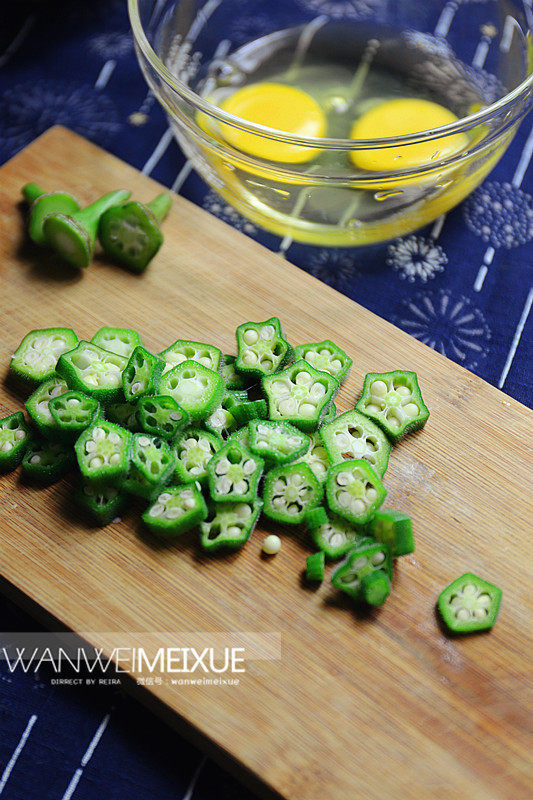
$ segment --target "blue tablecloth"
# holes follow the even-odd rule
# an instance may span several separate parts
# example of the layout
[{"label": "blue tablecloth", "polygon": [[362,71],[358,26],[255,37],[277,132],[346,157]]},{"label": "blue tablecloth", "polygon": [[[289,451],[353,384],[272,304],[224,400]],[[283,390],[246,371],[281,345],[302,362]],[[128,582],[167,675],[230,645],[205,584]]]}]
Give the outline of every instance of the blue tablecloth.
[{"label": "blue tablecloth", "polygon": [[[442,227],[431,226],[403,239],[362,251],[292,245],[287,253],[288,259],[525,403],[531,403],[531,335],[533,211],[529,162],[533,149],[531,125],[526,120],[501,162],[483,185],[465,203],[447,216]],[[61,122],[170,186],[177,185],[182,194],[270,248],[279,250],[280,240],[244,220],[213,193],[189,168],[168,130],[164,115],[147,89],[134,56],[124,0],[79,0],[33,3],[19,1],[0,11],[0,162],[5,161],[51,125]],[[0,665],[0,795],[7,800],[53,800],[63,798],[159,800],[246,800],[250,796],[241,786],[131,700],[111,690],[51,687],[48,675],[11,674]],[[368,10],[369,3],[344,3],[333,0],[283,0],[296,3],[312,18],[318,11],[337,16],[349,6],[351,15]],[[35,630],[36,624],[7,600],[0,600],[0,630]]]}]

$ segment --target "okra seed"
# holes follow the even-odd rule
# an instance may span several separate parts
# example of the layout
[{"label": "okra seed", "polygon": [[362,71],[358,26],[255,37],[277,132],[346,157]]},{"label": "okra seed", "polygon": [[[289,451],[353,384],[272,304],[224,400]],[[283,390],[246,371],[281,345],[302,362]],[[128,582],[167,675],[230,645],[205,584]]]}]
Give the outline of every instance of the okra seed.
[{"label": "okra seed", "polygon": [[316,411],[316,407],[309,403],[301,403],[299,410],[300,415],[306,417],[312,417]]},{"label": "okra seed", "polygon": [[377,498],[377,493],[376,489],[372,487],[367,490],[366,496],[368,501],[370,502],[374,502]]},{"label": "okra seed", "polygon": [[394,387],[396,392],[401,396],[403,397],[407,397],[411,395],[411,390],[406,386],[401,385],[397,387]]},{"label": "okra seed", "polygon": [[483,607],[487,606],[490,604],[491,600],[490,595],[489,595],[485,593],[479,595],[478,600],[478,604]]},{"label": "okra seed", "polygon": [[194,508],[196,504],[194,498],[192,497],[184,497],[183,500],[183,504],[186,509],[190,509]]},{"label": "okra seed", "polygon": [[303,386],[307,385],[311,383],[312,379],[311,375],[307,372],[302,371],[297,373],[294,381],[296,385]]},{"label": "okra seed", "polygon": [[324,396],[326,392],[326,390],[322,383],[316,382],[312,387],[310,391],[310,397],[314,399],[320,398]]},{"label": "okra seed", "polygon": [[121,440],[120,435],[115,432],[111,432],[108,437],[109,441],[113,443],[114,444],[119,444]]},{"label": "okra seed", "polygon": [[243,339],[245,343],[251,345],[257,342],[259,337],[257,331],[253,329],[246,329],[243,334]]},{"label": "okra seed", "polygon": [[273,555],[278,553],[281,549],[281,540],[277,535],[271,534],[265,538],[263,544],[262,549],[265,554]]},{"label": "okra seed", "polygon": [[247,365],[251,366],[256,364],[258,360],[257,354],[251,350],[246,350],[243,356],[243,362]]},{"label": "okra seed", "polygon": [[170,419],[174,421],[178,421],[180,418],[180,414],[177,412],[170,412],[169,417]]},{"label": "okra seed", "polygon": [[9,441],[5,441],[2,445],[2,451],[4,452],[8,452],[12,450],[13,448],[13,443]]},{"label": "okra seed", "polygon": [[86,453],[90,454],[91,453],[96,451],[97,447],[96,441],[90,440],[88,442],[87,440],[85,447]]},{"label": "okra seed", "polygon": [[365,505],[363,501],[359,499],[355,499],[357,500],[354,500],[351,507],[352,507],[352,511],[355,513],[363,513],[365,510]]},{"label": "okra seed", "polygon": [[249,459],[243,463],[243,471],[245,475],[252,475],[256,469],[256,463],[253,459]]},{"label": "okra seed", "polygon": [[333,359],[331,362],[330,367],[334,372],[337,372],[341,370],[342,366],[342,365],[341,361],[337,359]]},{"label": "okra seed", "polygon": [[344,491],[338,493],[337,499],[341,507],[346,508],[350,508],[352,501],[352,497],[348,492]]},{"label": "okra seed", "polygon": [[405,406],[403,410],[408,416],[413,417],[417,416],[419,412],[418,406],[414,403],[410,403]]},{"label": "okra seed", "polygon": [[233,486],[233,490],[236,494],[241,495],[246,493],[248,489],[248,485],[246,481],[245,480],[241,480],[236,482]]},{"label": "okra seed", "polygon": [[221,458],[216,464],[214,470],[217,475],[226,475],[230,468],[230,461],[226,458]]},{"label": "okra seed", "polygon": [[110,464],[114,466],[120,463],[120,456],[118,453],[114,453],[110,458]]},{"label": "okra seed", "polygon": [[470,614],[468,610],[464,608],[460,608],[456,613],[456,617],[458,620],[465,621],[469,619],[470,618]]},{"label": "okra seed", "polygon": [[174,507],[166,510],[165,515],[167,519],[175,519],[182,515],[184,512],[183,508],[178,507]]},{"label": "okra seed", "polygon": [[241,531],[241,529],[237,526],[233,525],[233,526],[228,527],[227,531],[228,535],[233,537],[238,536],[240,535]]},{"label": "okra seed", "polygon": [[382,396],[386,394],[388,390],[388,388],[385,382],[380,380],[377,380],[372,383],[371,388],[372,393],[378,396]]},{"label": "okra seed", "polygon": [[261,334],[262,338],[267,339],[265,340],[270,340],[274,337],[276,332],[275,331],[274,327],[270,325],[269,325],[262,327]]},{"label": "okra seed", "polygon": [[104,438],[105,436],[105,432],[102,428],[96,427],[93,431],[93,439],[97,441]]},{"label": "okra seed", "polygon": [[367,565],[367,558],[362,556],[361,557],[357,559],[352,563],[351,568],[356,572],[360,570]]},{"label": "okra seed", "polygon": [[131,391],[134,395],[135,394],[141,390],[142,386],[141,382],[137,381],[138,382],[133,383],[131,387]]},{"label": "okra seed", "polygon": [[104,463],[103,459],[99,456],[95,456],[97,457],[92,458],[90,462],[89,461],[89,466],[93,469],[98,469],[102,467]]},{"label": "okra seed", "polygon": [[223,494],[227,494],[230,492],[232,485],[230,479],[225,476],[221,476],[216,482],[216,488],[219,493]]},{"label": "okra seed", "polygon": [[473,610],[473,616],[477,619],[483,619],[487,614],[487,609],[483,608],[477,608]]},{"label": "okra seed", "polygon": [[289,397],[288,398],[281,400],[278,405],[279,412],[285,415],[291,415],[296,413],[298,409],[297,401],[293,398]]},{"label": "okra seed", "polygon": [[373,555],[371,560],[373,565],[378,565],[382,563],[385,559],[385,555],[381,552],[378,552]]},{"label": "okra seed", "polygon": [[285,505],[285,501],[283,497],[279,496],[274,496],[273,501],[272,500],[273,504],[276,508],[283,508]]},{"label": "okra seed", "polygon": [[376,405],[372,403],[370,403],[366,405],[366,409],[365,410],[369,413],[375,414],[379,413],[381,409]]},{"label": "okra seed", "polygon": [[349,473],[347,472],[339,472],[336,479],[337,484],[341,486],[344,486],[348,485],[351,481],[351,477]]},{"label": "okra seed", "polygon": [[30,463],[35,464],[37,464],[41,462],[41,458],[40,455],[36,454],[32,456],[30,460]]},{"label": "okra seed", "polygon": [[473,584],[468,584],[464,586],[463,591],[463,595],[471,597],[475,596],[477,593],[477,589],[475,585]]},{"label": "okra seed", "polygon": [[149,511],[149,515],[152,517],[156,517],[161,515],[165,509],[164,506],[159,503],[157,503],[157,504],[151,507]]},{"label": "okra seed", "polygon": [[14,438],[19,441],[25,439],[26,437],[26,433],[24,430],[18,429],[20,430],[15,431]]},{"label": "okra seed", "polygon": [[148,437],[142,436],[137,439],[139,446],[144,447],[148,447],[150,444],[150,440]]}]

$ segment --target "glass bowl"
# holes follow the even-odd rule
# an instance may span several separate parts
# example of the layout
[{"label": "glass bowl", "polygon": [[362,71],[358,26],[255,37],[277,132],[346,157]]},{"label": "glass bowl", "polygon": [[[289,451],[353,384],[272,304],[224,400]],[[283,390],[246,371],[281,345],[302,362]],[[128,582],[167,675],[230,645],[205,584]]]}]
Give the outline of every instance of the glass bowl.
[{"label": "glass bowl", "polygon": [[[166,112],[182,150],[205,181],[246,218],[278,235],[313,244],[340,246],[365,245],[391,239],[427,224],[457,204],[481,182],[504,153],[532,102],[532,73],[531,10],[528,0],[460,0],[445,3],[441,0],[203,0],[127,0],[137,55],[147,82]],[[277,110],[267,103],[261,122],[251,122],[220,106],[240,88],[262,80],[305,91],[323,111],[326,121],[322,136],[293,134],[264,124]],[[380,130],[372,130],[372,138],[351,138],[354,122],[385,101],[408,97],[436,103],[452,112],[445,123],[428,130],[379,138]]]}]

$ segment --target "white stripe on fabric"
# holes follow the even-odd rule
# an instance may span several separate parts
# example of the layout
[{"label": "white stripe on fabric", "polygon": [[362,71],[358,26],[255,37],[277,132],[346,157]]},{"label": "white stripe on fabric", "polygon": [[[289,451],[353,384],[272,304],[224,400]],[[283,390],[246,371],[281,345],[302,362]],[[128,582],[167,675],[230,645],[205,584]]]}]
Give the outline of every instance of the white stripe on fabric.
[{"label": "white stripe on fabric", "polygon": [[528,318],[533,302],[533,288],[531,288],[528,295],[527,299],[515,332],[511,346],[501,375],[498,384],[499,389],[503,388],[521,338],[522,333]]},{"label": "white stripe on fabric", "polygon": [[6,766],[0,780],[0,795],[1,795],[8,781],[14,767],[24,747],[34,725],[38,718],[37,715],[32,715],[29,720],[23,733],[12,755],[10,760]]}]

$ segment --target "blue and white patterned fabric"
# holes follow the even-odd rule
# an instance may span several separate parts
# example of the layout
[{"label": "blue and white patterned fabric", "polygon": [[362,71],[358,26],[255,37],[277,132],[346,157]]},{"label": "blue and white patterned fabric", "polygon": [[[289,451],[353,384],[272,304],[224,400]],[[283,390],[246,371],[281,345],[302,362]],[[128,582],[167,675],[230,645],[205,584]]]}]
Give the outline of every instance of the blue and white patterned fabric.
[{"label": "blue and white patterned fabric", "polygon": [[[533,211],[529,162],[533,152],[531,124],[526,120],[503,159],[487,180],[469,199],[438,223],[392,243],[359,250],[323,248],[292,244],[286,255],[289,260],[526,404],[531,404],[531,335]],[[147,87],[136,63],[124,0],[50,0],[41,3],[17,0],[0,9],[0,163],[8,159],[54,123],[62,123],[116,154],[269,248],[279,251],[280,239],[241,218],[193,173],[169,132],[165,117]],[[250,793],[130,699],[110,689],[85,689],[50,686],[50,675],[11,674],[0,665],[0,797],[4,800],[91,800],[130,797],[136,800],[252,800]],[[36,624],[9,601],[0,599],[0,630],[35,630]],[[319,11],[335,17],[348,4],[334,0],[282,0],[303,7],[310,18]],[[373,0],[359,0],[358,9]]]}]

